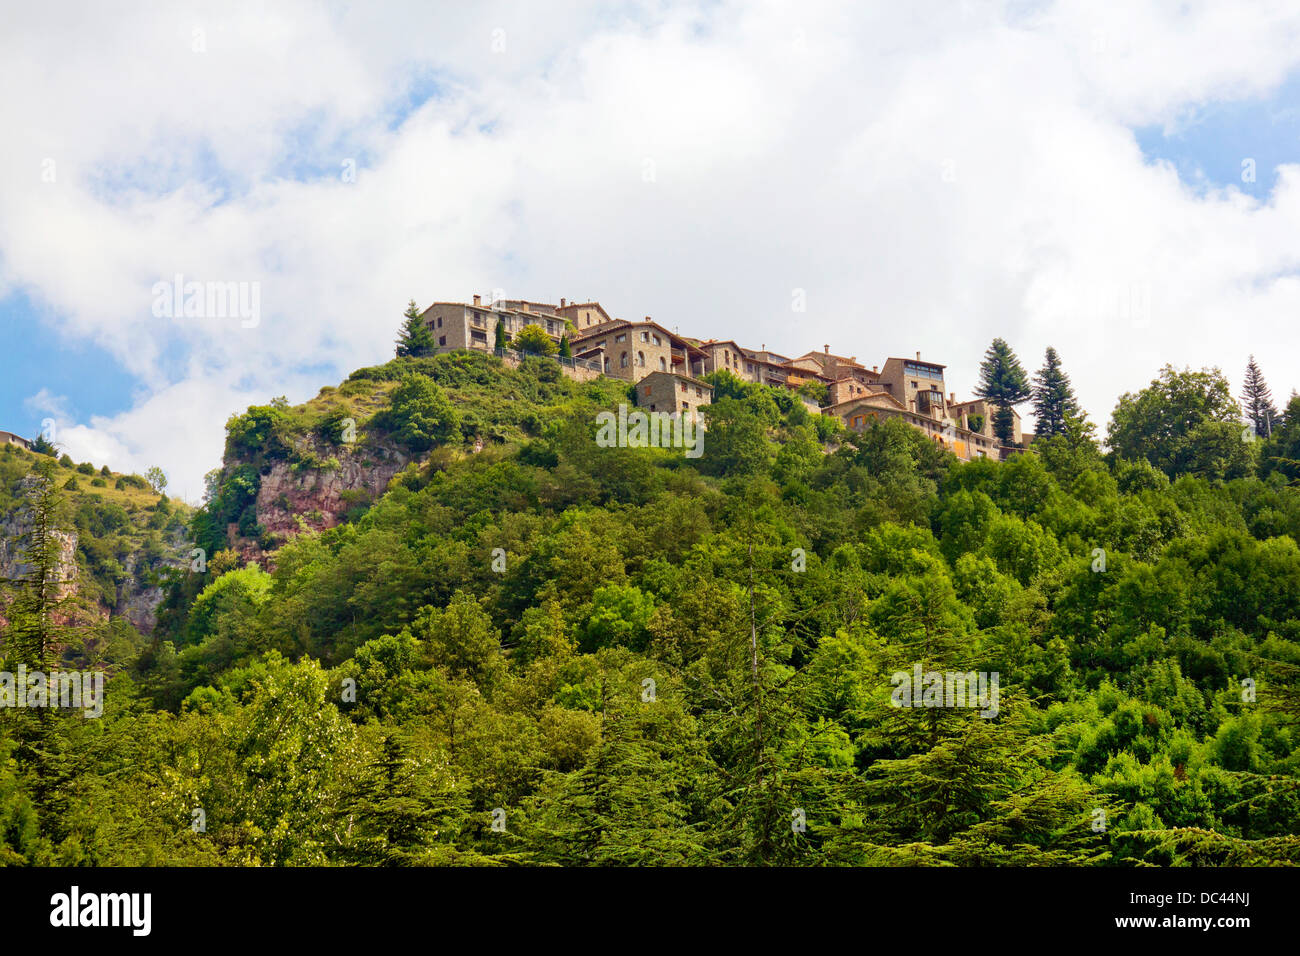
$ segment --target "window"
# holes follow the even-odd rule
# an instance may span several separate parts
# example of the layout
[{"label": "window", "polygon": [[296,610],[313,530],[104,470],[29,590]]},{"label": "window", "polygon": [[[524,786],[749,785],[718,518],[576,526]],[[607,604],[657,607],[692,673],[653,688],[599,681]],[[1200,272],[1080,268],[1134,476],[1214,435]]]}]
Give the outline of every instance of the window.
[{"label": "window", "polygon": [[651,394],[651,386],[647,385],[643,387],[643,395],[648,396]]},{"label": "window", "polygon": [[661,337],[654,333],[653,337],[653,344],[656,346],[661,346],[662,342]]},{"label": "window", "polygon": [[446,345],[446,335],[440,336],[438,342],[440,347]]},{"label": "window", "polygon": [[691,408],[688,402],[683,401],[681,404],[681,408],[682,412],[687,412]]},{"label": "window", "polygon": [[660,371],[667,371],[667,364],[665,359],[662,355],[659,358],[659,367]]},{"label": "window", "polygon": [[438,317],[436,321],[436,327],[441,329],[443,322],[442,317]]},{"label": "window", "polygon": [[642,342],[649,342],[649,332],[644,330],[640,334]]},{"label": "window", "polygon": [[646,363],[644,353],[638,350],[637,355],[637,363],[638,367],[644,368]]},{"label": "window", "polygon": [[628,364],[628,353],[625,351],[620,354],[620,368],[626,368]]},{"label": "window", "polygon": [[679,383],[681,392],[686,393],[688,388],[687,384],[684,382]]},{"label": "window", "polygon": [[702,391],[700,387],[696,387],[695,390],[696,397],[702,397]]},{"label": "window", "polygon": [[626,341],[626,333],[617,334],[614,340],[616,344],[621,343]]}]

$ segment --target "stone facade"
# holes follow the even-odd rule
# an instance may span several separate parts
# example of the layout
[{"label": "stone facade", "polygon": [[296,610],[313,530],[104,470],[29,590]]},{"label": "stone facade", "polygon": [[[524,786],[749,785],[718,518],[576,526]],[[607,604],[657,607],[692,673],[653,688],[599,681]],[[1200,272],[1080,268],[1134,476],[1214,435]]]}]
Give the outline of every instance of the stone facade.
[{"label": "stone facade", "polygon": [[653,412],[680,412],[694,416],[700,407],[711,404],[712,388],[705,382],[687,375],[662,372],[652,372],[637,383],[636,394],[637,406]]},{"label": "stone facade", "polygon": [[31,451],[32,443],[26,439],[14,433],[6,431],[0,431],[0,445],[14,445]]}]

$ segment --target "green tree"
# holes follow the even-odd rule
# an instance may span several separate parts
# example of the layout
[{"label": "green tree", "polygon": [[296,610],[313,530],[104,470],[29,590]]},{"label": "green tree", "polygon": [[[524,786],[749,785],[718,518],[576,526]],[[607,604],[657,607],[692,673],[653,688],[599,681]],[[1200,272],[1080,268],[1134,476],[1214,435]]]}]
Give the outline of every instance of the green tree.
[{"label": "green tree", "polygon": [[9,623],[5,633],[5,651],[17,661],[34,669],[49,670],[62,628],[55,618],[71,604],[69,585],[73,582],[63,557],[64,547],[70,536],[63,528],[62,499],[58,492],[53,464],[46,460],[38,463],[27,480],[25,532],[21,539],[19,568],[26,569],[16,578],[5,581],[16,593],[13,601],[4,611]]},{"label": "green tree", "polygon": [[1027,374],[1009,345],[1002,338],[995,338],[986,352],[980,370],[980,381],[974,393],[997,407],[993,422],[994,433],[1003,445],[1012,445],[1014,437],[1013,408],[1029,399],[1032,394]]},{"label": "green tree", "polygon": [[499,352],[507,350],[511,347],[510,339],[506,331],[504,322],[498,319],[495,326],[494,335],[494,350]]},{"label": "green tree", "polygon": [[531,323],[523,328],[515,337],[515,345],[520,351],[533,354],[546,355],[554,355],[558,349],[552,338],[538,325]]},{"label": "green tree", "polygon": [[572,358],[572,351],[568,335],[566,332],[561,338],[559,348],[559,355],[564,358]]},{"label": "green tree", "polygon": [[1241,399],[1243,409],[1248,420],[1253,424],[1256,434],[1262,437],[1270,437],[1278,422],[1279,416],[1276,408],[1273,404],[1270,390],[1252,354],[1247,366]]},{"label": "green tree", "polygon": [[145,479],[156,493],[160,495],[164,494],[169,481],[164,471],[159,467],[155,465],[148,468],[145,473]]},{"label": "green tree", "polygon": [[376,417],[394,433],[395,438],[407,448],[415,452],[426,451],[440,444],[458,443],[461,439],[460,424],[461,416],[452,404],[443,389],[427,376],[415,374],[404,377],[393,392],[389,410]]},{"label": "green tree", "polygon": [[1033,404],[1036,421],[1035,435],[1042,438],[1065,434],[1068,420],[1080,413],[1069,378],[1062,369],[1060,359],[1055,349],[1049,346],[1046,351],[1044,364],[1035,377],[1033,388]]},{"label": "green tree", "polygon": [[1179,370],[1167,364],[1145,390],[1122,395],[1112,415],[1107,441],[1116,458],[1132,460],[1144,459],[1171,477],[1189,473],[1213,479],[1239,478],[1252,472],[1253,460],[1250,442],[1243,440],[1240,410],[1220,369]]},{"label": "green tree", "polygon": [[433,354],[436,350],[436,344],[432,333],[421,317],[417,302],[413,299],[408,303],[396,342],[396,356],[401,357],[418,357]]}]

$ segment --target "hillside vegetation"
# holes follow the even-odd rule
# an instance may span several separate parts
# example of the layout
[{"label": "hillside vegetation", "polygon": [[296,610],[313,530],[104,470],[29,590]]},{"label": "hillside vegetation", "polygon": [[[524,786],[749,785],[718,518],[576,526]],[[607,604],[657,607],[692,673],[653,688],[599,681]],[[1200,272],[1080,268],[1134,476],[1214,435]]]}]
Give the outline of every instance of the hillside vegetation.
[{"label": "hillside vegetation", "polygon": [[[304,406],[263,405],[230,420],[226,459],[192,528],[210,557],[206,571],[177,578],[153,641],[111,679],[103,718],[0,713],[0,855],[13,863],[174,864],[765,864],[986,865],[1289,864],[1300,861],[1300,496],[1283,466],[1257,478],[1258,447],[1215,457],[1171,456],[1169,467],[1101,455],[1084,433],[1044,439],[1010,460],[961,463],[900,421],[849,434],[781,391],[720,380],[701,458],[677,450],[597,447],[595,413],[629,400],[625,382],[571,383],[545,358],[509,370],[487,355],[448,355],[365,368]],[[383,493],[358,500],[326,530],[270,533],[257,504],[261,483],[280,470],[343,472],[384,452],[405,458]],[[996,673],[996,708],[896,706],[897,673]],[[245,540],[257,540],[269,561],[241,558]]]}]

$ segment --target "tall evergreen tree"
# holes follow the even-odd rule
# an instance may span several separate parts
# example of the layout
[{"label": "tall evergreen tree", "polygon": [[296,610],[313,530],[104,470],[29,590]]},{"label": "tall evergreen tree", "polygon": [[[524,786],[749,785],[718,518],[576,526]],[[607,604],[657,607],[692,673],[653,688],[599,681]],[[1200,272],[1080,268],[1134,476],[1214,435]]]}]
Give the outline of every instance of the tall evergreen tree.
[{"label": "tall evergreen tree", "polygon": [[572,351],[567,333],[561,336],[559,351],[559,355],[564,358],[572,358]]},{"label": "tall evergreen tree", "polygon": [[980,383],[974,393],[997,407],[993,419],[994,433],[1003,445],[1012,445],[1014,434],[1013,408],[1029,399],[1032,394],[1027,374],[1009,345],[1002,338],[995,338],[985,354],[980,371]]},{"label": "tall evergreen tree", "polygon": [[505,330],[504,323],[498,320],[495,329],[494,349],[498,351],[504,351],[510,347],[510,342]]},{"label": "tall evergreen tree", "polygon": [[1038,437],[1043,438],[1066,434],[1068,420],[1078,416],[1079,410],[1068,375],[1063,372],[1059,355],[1053,347],[1047,347],[1044,364],[1035,377],[1032,390],[1034,411],[1036,418],[1035,432]]},{"label": "tall evergreen tree", "polygon": [[1248,362],[1241,399],[1244,412],[1254,426],[1256,434],[1268,438],[1279,421],[1279,414],[1272,401],[1270,390],[1252,354]]},{"label": "tall evergreen tree", "polygon": [[418,357],[432,354],[436,349],[435,341],[432,333],[422,319],[416,301],[412,299],[408,304],[396,343],[396,356],[401,357]]},{"label": "tall evergreen tree", "polygon": [[5,611],[10,623],[5,633],[4,650],[7,656],[32,668],[47,670],[52,662],[59,627],[55,615],[70,602],[65,586],[70,583],[64,571],[62,559],[64,535],[60,527],[61,498],[58,493],[53,462],[43,461],[36,465],[28,482],[28,527],[21,550],[23,571],[17,578],[8,582],[17,592],[13,602]]}]

